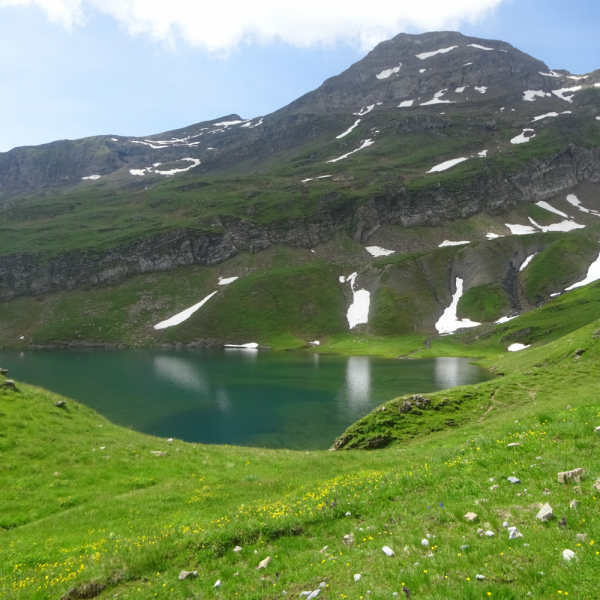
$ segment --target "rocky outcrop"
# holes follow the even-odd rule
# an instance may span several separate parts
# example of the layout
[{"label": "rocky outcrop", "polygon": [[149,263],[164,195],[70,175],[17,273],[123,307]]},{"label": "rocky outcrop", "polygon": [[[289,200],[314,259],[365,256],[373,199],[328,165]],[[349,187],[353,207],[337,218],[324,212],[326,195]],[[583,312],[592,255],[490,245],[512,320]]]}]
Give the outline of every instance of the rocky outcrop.
[{"label": "rocky outcrop", "polygon": [[259,252],[275,244],[286,244],[298,247],[310,248],[327,241],[338,231],[346,230],[362,243],[385,222],[407,227],[440,225],[449,220],[469,217],[483,211],[496,214],[508,211],[524,203],[543,200],[570,189],[583,180],[600,184],[600,149],[584,149],[571,146],[547,159],[533,161],[518,172],[503,172],[487,170],[468,180],[456,180],[412,190],[400,184],[391,186],[359,206],[354,198],[339,195],[334,198],[324,197],[313,216],[293,219],[285,218],[267,225],[231,216],[220,218],[218,231],[179,230],[156,236],[102,253],[91,251],[72,251],[56,257],[30,253],[17,254],[0,257],[0,301],[6,301],[22,295],[40,295],[78,287],[114,284],[136,274],[170,270],[180,266],[193,264],[212,265],[219,264],[241,251]]}]

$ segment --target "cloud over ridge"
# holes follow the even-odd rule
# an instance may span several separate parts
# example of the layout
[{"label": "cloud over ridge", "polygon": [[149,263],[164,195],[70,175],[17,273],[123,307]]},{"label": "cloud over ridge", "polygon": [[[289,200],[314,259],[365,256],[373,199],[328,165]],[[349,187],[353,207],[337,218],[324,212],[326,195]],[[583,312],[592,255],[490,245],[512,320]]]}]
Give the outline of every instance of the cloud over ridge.
[{"label": "cloud over ridge", "polygon": [[50,20],[69,29],[83,25],[99,13],[113,17],[133,35],[147,35],[156,41],[171,44],[179,40],[214,53],[228,53],[243,43],[267,43],[278,40],[300,47],[307,47],[344,42],[359,46],[363,50],[370,49],[378,42],[391,37],[401,31],[454,29],[466,22],[471,23],[483,18],[504,0],[407,0],[304,0],[300,3],[284,3],[279,0],[255,0],[251,2],[236,0],[222,0],[218,3],[202,0],[84,0],[0,0],[0,7],[36,6],[44,11]]}]

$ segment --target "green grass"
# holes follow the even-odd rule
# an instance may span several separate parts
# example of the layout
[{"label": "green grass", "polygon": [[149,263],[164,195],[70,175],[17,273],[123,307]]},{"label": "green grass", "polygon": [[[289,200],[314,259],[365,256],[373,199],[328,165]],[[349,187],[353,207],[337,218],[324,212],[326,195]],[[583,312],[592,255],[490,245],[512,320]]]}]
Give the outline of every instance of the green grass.
[{"label": "green grass", "polygon": [[[543,347],[489,360],[488,364],[504,376],[485,383],[430,395],[434,408],[404,417],[397,410],[399,399],[385,403],[386,411],[373,413],[354,426],[394,437],[387,449],[375,451],[295,452],[169,442],[112,425],[84,406],[69,400],[63,409],[53,406],[59,396],[18,382],[18,393],[0,386],[0,484],[4,493],[0,522],[0,587],[4,598],[57,598],[74,588],[81,597],[95,585],[98,598],[163,598],[218,597],[254,599],[280,598],[284,589],[291,598],[324,582],[323,598],[391,597],[406,587],[417,598],[472,600],[476,598],[559,598],[565,595],[594,598],[600,561],[595,536],[600,529],[599,498],[592,485],[598,475],[599,439],[593,430],[600,418],[598,370],[600,355],[600,322],[595,322]],[[555,473],[577,467],[587,468],[578,496],[571,485],[558,485]],[[557,518],[544,525],[535,519],[538,504],[549,501]],[[512,541],[502,526],[504,519],[517,526],[523,537]],[[199,571],[198,579],[180,582],[176,579],[181,569]],[[561,556],[566,547],[576,552],[576,561],[567,564]],[[470,525],[462,517],[469,510],[478,514],[478,522]],[[477,527],[493,530],[494,538],[478,537]],[[270,555],[272,561],[265,570],[256,570],[259,561]],[[345,547],[341,537],[353,532],[356,543]],[[381,553],[383,544],[391,547],[397,556],[390,558]],[[505,477],[515,474],[523,481],[512,487]],[[574,497],[581,502],[576,511],[567,506]],[[217,578],[224,584],[220,591],[212,588]],[[557,522],[564,514],[568,526],[558,527]],[[420,544],[429,533],[429,548]],[[363,575],[359,583],[352,581],[355,573]],[[577,360],[574,349],[586,350]],[[354,432],[366,441],[367,431]],[[167,452],[156,458],[150,451]],[[487,578],[476,582],[476,573]]]}]

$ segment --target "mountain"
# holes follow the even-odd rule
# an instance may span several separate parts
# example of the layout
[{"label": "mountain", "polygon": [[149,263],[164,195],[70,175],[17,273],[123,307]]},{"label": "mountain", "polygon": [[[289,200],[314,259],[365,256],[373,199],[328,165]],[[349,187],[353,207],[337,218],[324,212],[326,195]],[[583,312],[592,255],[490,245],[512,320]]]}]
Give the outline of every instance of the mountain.
[{"label": "mountain", "polygon": [[[357,328],[373,335],[431,334],[462,284],[458,314],[481,323],[527,311],[584,279],[597,254],[600,224],[600,70],[579,76],[553,69],[504,42],[468,37],[454,31],[400,36],[382,43],[346,71],[272,114],[247,120],[236,114],[141,138],[109,135],[14,149],[0,155],[0,344],[168,344],[211,345],[253,339],[273,345],[301,344],[320,337],[348,334],[347,312],[358,288],[369,292],[368,320]],[[158,332],[151,327],[217,290],[217,296],[185,323]],[[106,309],[120,315],[117,324],[107,322]],[[349,285],[338,280],[355,271],[358,275]],[[219,278],[239,277],[231,285],[219,286]]]}]

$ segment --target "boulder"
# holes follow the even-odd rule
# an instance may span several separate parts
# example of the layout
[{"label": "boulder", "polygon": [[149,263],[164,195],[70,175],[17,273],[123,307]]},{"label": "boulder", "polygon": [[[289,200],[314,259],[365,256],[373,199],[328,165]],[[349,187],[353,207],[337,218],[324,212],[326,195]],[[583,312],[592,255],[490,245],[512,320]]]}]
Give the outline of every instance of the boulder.
[{"label": "boulder", "polygon": [[404,414],[408,413],[413,409],[412,404],[410,401],[406,401],[402,403],[402,404],[399,408],[400,413]]},{"label": "boulder", "polygon": [[270,556],[259,562],[259,564],[256,568],[256,570],[261,569],[266,569],[266,568],[271,561],[272,560]]},{"label": "boulder", "polygon": [[349,533],[349,534],[344,535],[342,539],[342,543],[347,546],[352,546],[355,542],[355,537],[353,533]]},{"label": "boulder", "polygon": [[478,519],[478,515],[477,514],[472,512],[469,512],[464,515],[464,519],[470,522],[474,522]]},{"label": "boulder", "polygon": [[547,522],[554,518],[553,510],[549,503],[545,503],[539,511],[535,517],[542,522]]},{"label": "boulder", "polygon": [[180,580],[190,579],[194,579],[198,577],[198,573],[197,571],[193,571],[189,572],[184,570],[182,570],[179,575],[178,578]]},{"label": "boulder", "polygon": [[6,369],[0,368],[0,375],[6,377],[9,371]]},{"label": "boulder", "polygon": [[1,387],[4,387],[12,390],[17,391],[16,385],[14,381],[9,379],[7,379],[2,385]]},{"label": "boulder", "polygon": [[62,400],[64,401],[59,401],[54,403],[54,406],[57,407],[61,408],[66,406],[66,401]]},{"label": "boulder", "polygon": [[572,470],[564,472],[558,472],[558,483],[562,484],[567,483],[571,481],[579,482],[583,478],[585,474],[585,468],[577,468]]}]

